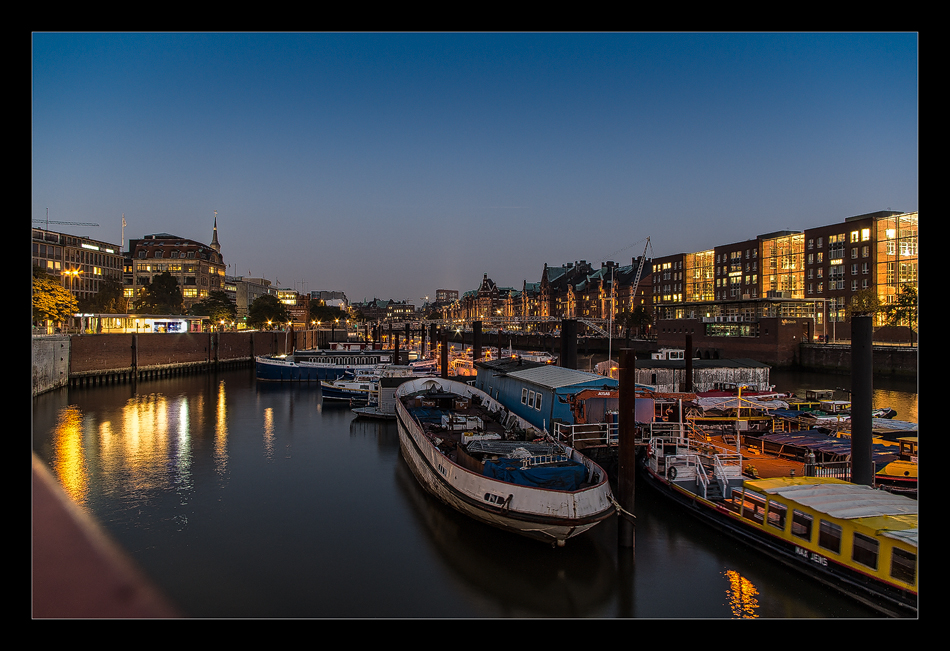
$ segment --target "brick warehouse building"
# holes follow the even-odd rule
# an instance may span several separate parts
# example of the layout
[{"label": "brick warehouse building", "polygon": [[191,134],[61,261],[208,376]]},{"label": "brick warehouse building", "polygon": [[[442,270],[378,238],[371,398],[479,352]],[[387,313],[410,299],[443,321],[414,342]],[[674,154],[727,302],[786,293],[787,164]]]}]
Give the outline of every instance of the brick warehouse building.
[{"label": "brick warehouse building", "polygon": [[[659,346],[663,347],[684,346],[686,333],[691,335],[694,353],[704,358],[731,357],[756,353],[756,358],[782,365],[794,363],[799,343],[850,338],[850,325],[846,317],[846,307],[853,297],[863,291],[873,293],[882,304],[893,304],[904,285],[918,289],[918,214],[881,211],[848,218],[839,223],[798,231],[780,231],[698,253],[670,255],[653,260],[654,313]],[[907,339],[910,335],[908,328],[893,328],[879,332],[877,338]]]}]

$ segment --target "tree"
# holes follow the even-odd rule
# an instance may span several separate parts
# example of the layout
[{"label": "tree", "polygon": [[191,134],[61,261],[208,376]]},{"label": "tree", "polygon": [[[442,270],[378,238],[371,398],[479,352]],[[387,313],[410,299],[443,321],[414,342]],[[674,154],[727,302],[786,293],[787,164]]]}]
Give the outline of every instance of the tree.
[{"label": "tree", "polygon": [[117,280],[113,278],[108,278],[101,281],[99,292],[94,296],[80,301],[81,311],[99,314],[121,314],[128,311],[128,303],[124,295],[123,285]]},{"label": "tree", "polygon": [[846,308],[846,315],[849,320],[852,316],[873,315],[880,311],[880,303],[877,294],[874,290],[869,288],[861,291],[853,295]]},{"label": "tree", "polygon": [[309,309],[309,322],[318,321],[326,323],[332,322],[338,319],[342,319],[345,321],[347,317],[347,313],[342,311],[336,307],[321,305],[316,301],[311,301]]},{"label": "tree", "polygon": [[895,303],[884,306],[882,310],[885,317],[885,322],[889,325],[905,325],[909,327],[912,334],[917,331],[918,321],[918,296],[916,288],[910,285],[903,285]]},{"label": "tree", "polygon": [[636,329],[638,336],[642,335],[642,330],[644,326],[649,326],[652,322],[650,315],[642,305],[637,305],[633,311],[623,311],[616,315],[616,323],[628,331]]},{"label": "tree", "polygon": [[278,325],[290,321],[290,315],[285,305],[280,302],[276,296],[269,294],[265,294],[254,300],[248,311],[247,324],[252,328],[262,329],[266,326]]},{"label": "tree", "polygon": [[154,314],[184,314],[182,291],[175,278],[167,271],[153,277],[152,281],[144,287],[139,299],[134,302],[135,311]]},{"label": "tree", "polygon": [[78,312],[78,304],[74,295],[60,284],[58,280],[38,268],[34,268],[32,284],[32,317],[34,321],[44,321],[48,320],[54,323],[64,322]]},{"label": "tree", "polygon": [[232,322],[236,319],[236,307],[233,301],[229,297],[226,292],[220,291],[211,291],[209,296],[191,307],[190,312],[192,315],[209,317],[204,321],[209,321],[213,324],[219,324],[221,321]]}]

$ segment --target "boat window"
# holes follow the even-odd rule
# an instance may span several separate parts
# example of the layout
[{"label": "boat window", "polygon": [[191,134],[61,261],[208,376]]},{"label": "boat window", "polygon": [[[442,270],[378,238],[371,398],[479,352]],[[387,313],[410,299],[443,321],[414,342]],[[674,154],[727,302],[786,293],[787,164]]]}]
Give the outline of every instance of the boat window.
[{"label": "boat window", "polygon": [[743,516],[761,524],[764,520],[765,506],[765,500],[756,496],[744,493],[743,498]]},{"label": "boat window", "polygon": [[842,530],[840,526],[825,520],[820,520],[819,531],[819,537],[818,542],[821,547],[837,554],[840,553]]},{"label": "boat window", "polygon": [[522,392],[521,403],[523,404],[527,404],[528,389],[523,387]]},{"label": "boat window", "polygon": [[810,542],[811,538],[813,518],[811,515],[797,510],[793,510],[791,530],[792,534]]},{"label": "boat window", "polygon": [[529,408],[534,408],[535,392],[533,391],[529,391],[528,398],[528,402],[527,404]]},{"label": "boat window", "polygon": [[854,537],[852,553],[852,559],[856,562],[873,569],[877,569],[879,542],[872,538],[855,532]]},{"label": "boat window", "polygon": [[779,529],[784,531],[785,528],[787,509],[786,505],[780,503],[773,500],[769,500],[768,505],[768,520],[769,524]]},{"label": "boat window", "polygon": [[541,407],[542,399],[542,394],[537,392],[536,396],[535,409],[540,411]]},{"label": "boat window", "polygon": [[916,554],[896,547],[892,550],[891,568],[890,573],[893,578],[907,583],[913,585],[916,577]]}]

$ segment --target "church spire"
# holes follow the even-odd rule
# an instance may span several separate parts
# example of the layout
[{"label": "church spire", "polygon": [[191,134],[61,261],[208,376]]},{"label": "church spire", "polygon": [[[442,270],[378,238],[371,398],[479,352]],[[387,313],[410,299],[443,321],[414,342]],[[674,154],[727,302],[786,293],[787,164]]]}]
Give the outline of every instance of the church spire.
[{"label": "church spire", "polygon": [[213,235],[212,240],[210,246],[216,253],[220,254],[220,245],[218,241],[217,232],[217,212],[215,209],[214,214],[215,214],[214,221]]}]

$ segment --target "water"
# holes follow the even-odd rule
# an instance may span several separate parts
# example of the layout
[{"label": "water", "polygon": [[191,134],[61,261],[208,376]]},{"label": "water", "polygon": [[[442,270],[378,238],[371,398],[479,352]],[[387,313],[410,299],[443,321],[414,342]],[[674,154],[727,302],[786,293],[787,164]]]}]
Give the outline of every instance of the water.
[{"label": "water", "polygon": [[59,390],[33,400],[33,447],[77,504],[93,515],[169,598],[187,615],[198,617],[385,618],[601,617],[606,618],[870,617],[873,613],[715,532],[678,511],[642,485],[637,492],[636,562],[631,567],[627,554],[617,555],[615,518],[557,549],[481,525],[439,504],[420,488],[400,456],[395,423],[357,421],[346,407],[323,404],[317,386],[256,384],[250,369],[102,387]]}]

